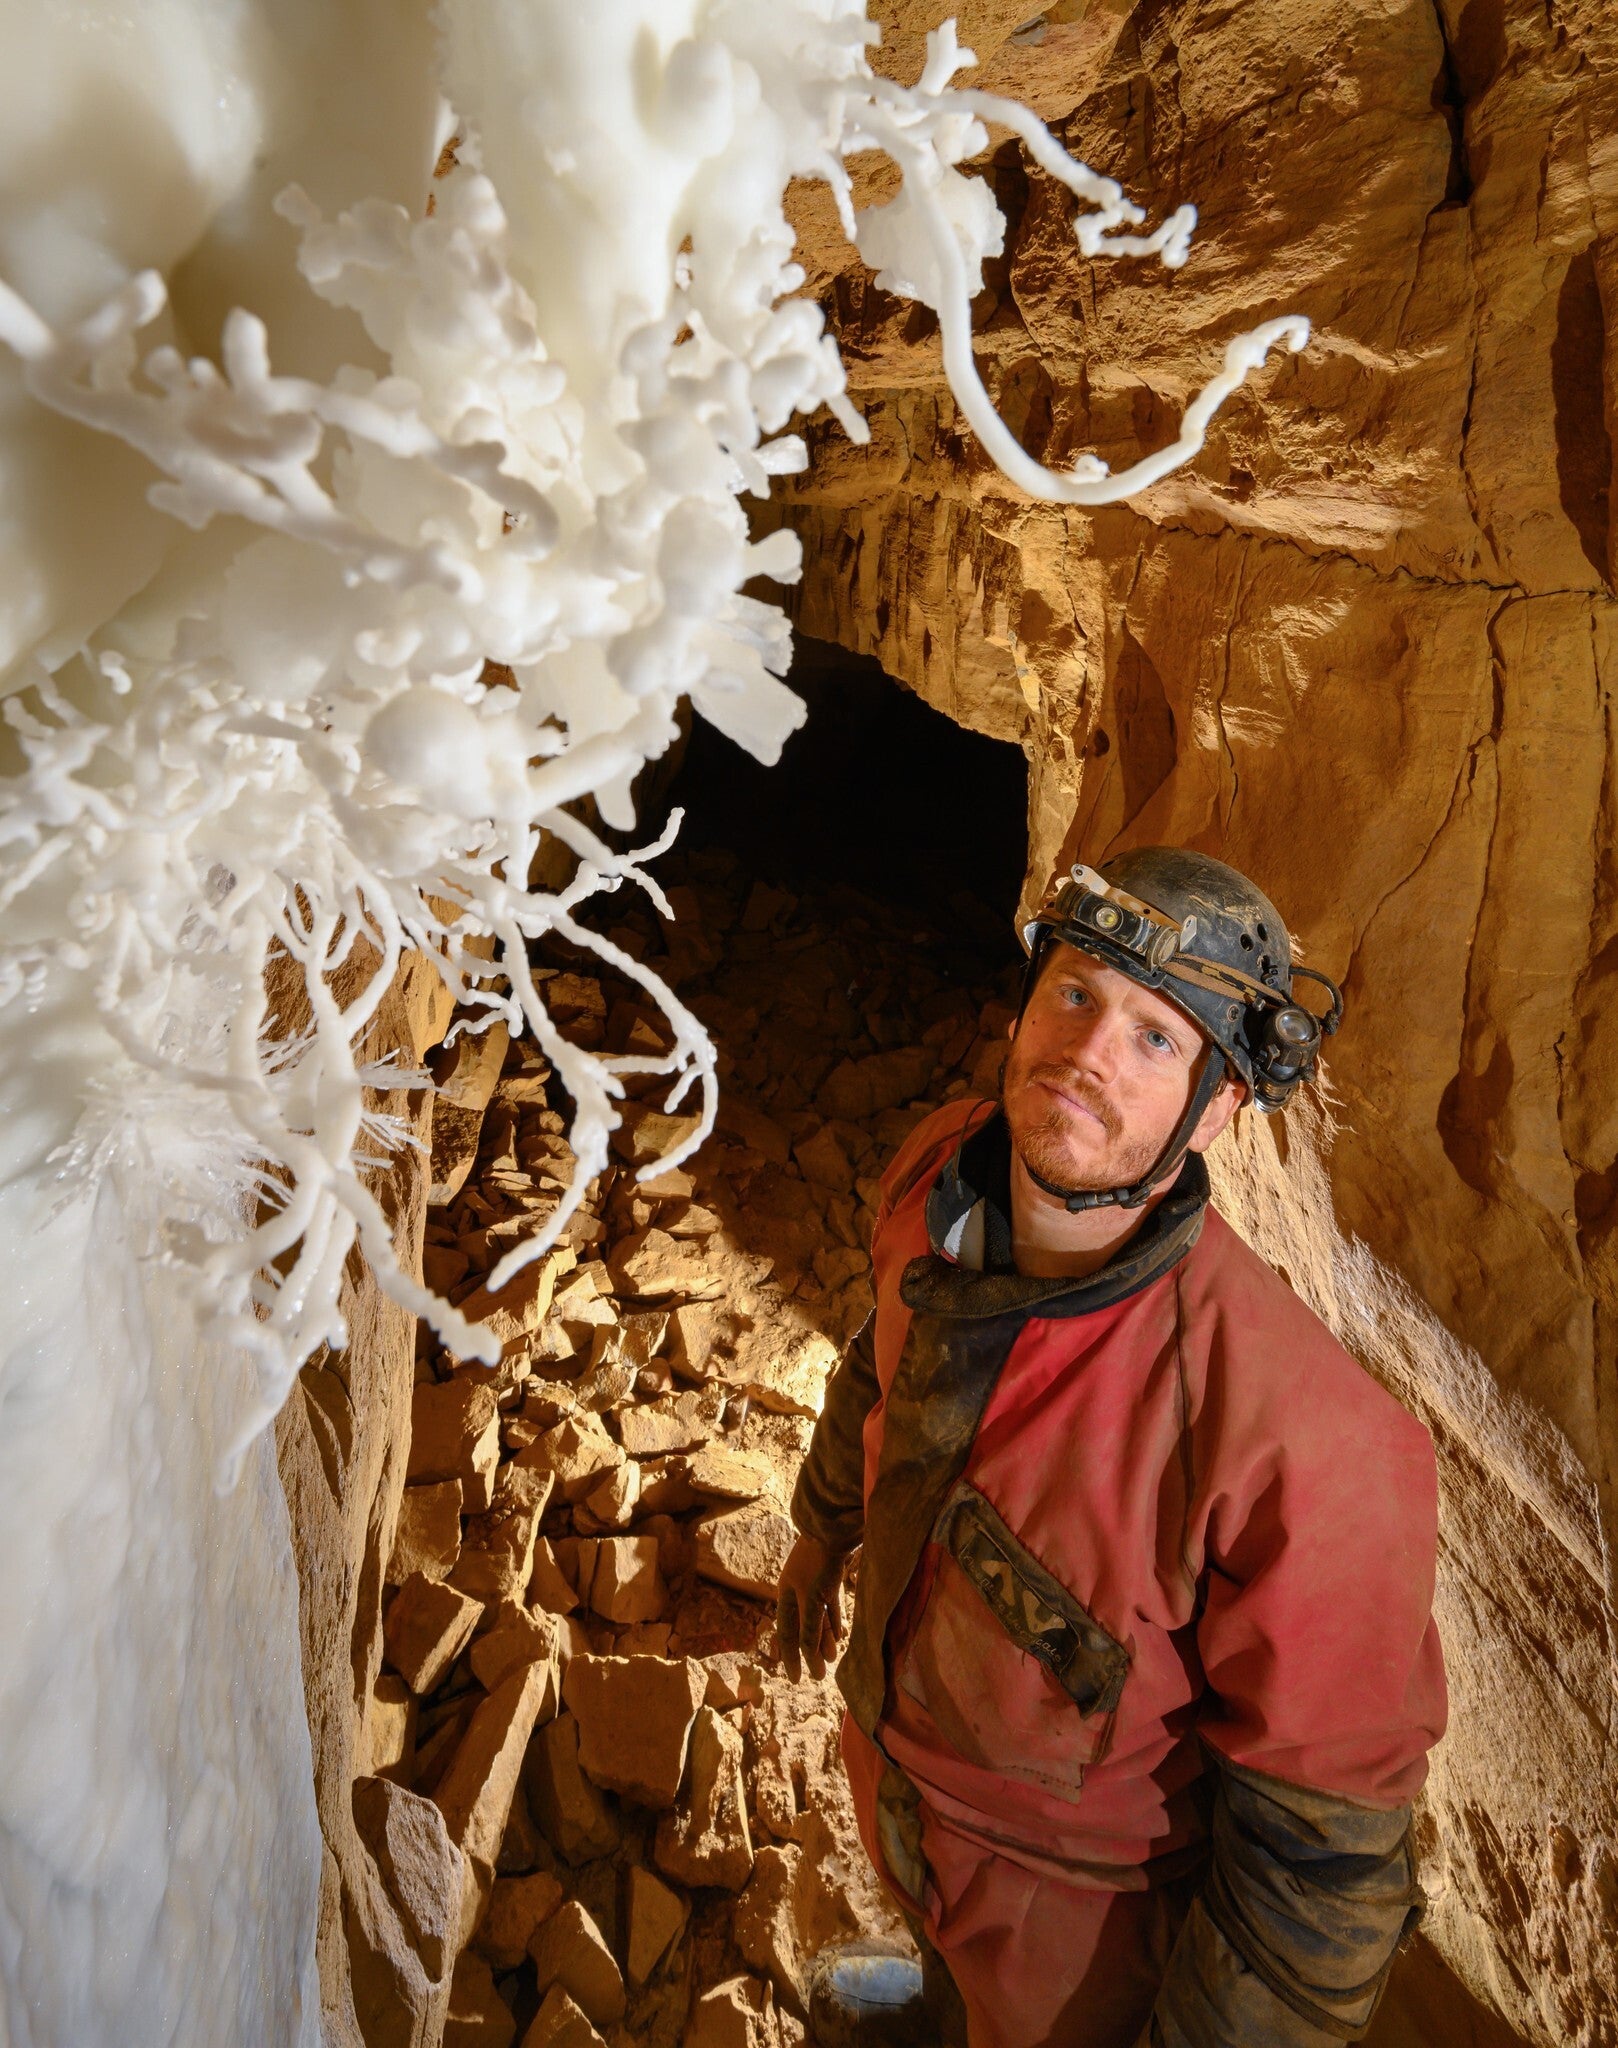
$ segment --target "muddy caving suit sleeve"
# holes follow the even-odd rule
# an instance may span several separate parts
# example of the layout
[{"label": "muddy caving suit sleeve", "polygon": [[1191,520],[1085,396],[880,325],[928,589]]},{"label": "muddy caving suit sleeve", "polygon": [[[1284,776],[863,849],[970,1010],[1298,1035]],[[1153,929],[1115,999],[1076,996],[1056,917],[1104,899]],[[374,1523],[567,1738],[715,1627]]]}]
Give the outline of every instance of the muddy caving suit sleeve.
[{"label": "muddy caving suit sleeve", "polygon": [[868,1317],[832,1378],[793,1496],[792,1518],[797,1529],[836,1553],[845,1553],[861,1544],[864,1519],[864,1426],[880,1395],[873,1347],[874,1317]]},{"label": "muddy caving suit sleeve", "polygon": [[1396,1949],[1417,1917],[1419,1898],[1409,1846],[1410,1808],[1368,1809],[1243,1770],[1216,1756],[1212,1870],[1179,1935],[1141,2048],[1321,2048],[1361,2038],[1372,2017]]}]

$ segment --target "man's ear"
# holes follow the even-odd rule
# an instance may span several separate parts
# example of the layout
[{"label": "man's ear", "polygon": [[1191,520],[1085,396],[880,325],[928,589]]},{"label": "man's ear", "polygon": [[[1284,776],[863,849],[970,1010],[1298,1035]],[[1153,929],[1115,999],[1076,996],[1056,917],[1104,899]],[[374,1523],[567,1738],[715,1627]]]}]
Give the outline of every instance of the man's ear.
[{"label": "man's ear", "polygon": [[1248,1099],[1249,1091],[1245,1083],[1227,1074],[1198,1123],[1189,1141],[1187,1149],[1192,1152],[1201,1153],[1207,1150],[1228,1125],[1238,1108]]}]

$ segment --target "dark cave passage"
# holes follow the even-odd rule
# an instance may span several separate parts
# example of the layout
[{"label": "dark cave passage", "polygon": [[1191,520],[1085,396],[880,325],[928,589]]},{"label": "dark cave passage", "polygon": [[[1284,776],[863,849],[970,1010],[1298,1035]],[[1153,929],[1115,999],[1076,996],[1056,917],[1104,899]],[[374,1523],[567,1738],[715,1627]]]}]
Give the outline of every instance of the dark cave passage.
[{"label": "dark cave passage", "polygon": [[1020,959],[1011,922],[1026,859],[1026,763],[1019,748],[964,729],[889,678],[876,660],[801,638],[787,682],[809,706],[806,722],[786,743],[779,765],[766,769],[699,718],[665,797],[687,813],[678,844],[690,851],[726,848],[752,873],[777,887],[815,894],[840,887],[874,899],[905,921],[906,936],[935,936],[960,972],[981,976]]},{"label": "dark cave passage", "polygon": [[[777,1659],[774,1590],[794,1537],[788,1505],[830,1374],[871,1308],[869,1245],[883,1171],[911,1129],[941,1104],[994,1089],[1022,963],[1011,920],[1025,861],[1025,764],[1020,750],[960,730],[867,664],[811,647],[793,677],[810,710],[779,768],[764,770],[700,721],[675,764],[641,791],[640,844],[679,803],[685,829],[652,867],[673,914],[665,919],[638,888],[601,892],[584,919],[670,986],[713,1035],[719,1084],[715,1128],[684,1166],[639,1176],[698,1122],[695,1100],[670,1101],[667,1073],[627,1068],[613,1152],[542,1264],[496,1295],[490,1277],[505,1248],[555,1208],[577,1165],[568,1136],[574,1104],[536,1044],[497,1032],[446,1047],[439,1061],[423,1271],[465,1314],[490,1317],[504,1345],[494,1373],[461,1362],[422,1328],[404,1502],[389,1562],[370,1775],[427,1800],[447,1802],[529,1659],[545,1688],[516,1783],[505,1783],[487,1905],[453,1974],[450,2040],[547,2039],[561,1983],[590,1995],[579,2038],[681,2048],[745,1986],[763,2043],[802,2041],[802,1961],[827,1938],[904,1933],[855,1840],[838,1745],[842,1704],[831,1679],[792,1684]],[[632,974],[552,935],[534,950],[552,1020],[579,1047],[620,1056],[663,1054],[671,1025]],[[650,1746],[668,1750],[659,1783],[619,1764]],[[790,1953],[765,1902],[803,1864],[785,1911]]]}]

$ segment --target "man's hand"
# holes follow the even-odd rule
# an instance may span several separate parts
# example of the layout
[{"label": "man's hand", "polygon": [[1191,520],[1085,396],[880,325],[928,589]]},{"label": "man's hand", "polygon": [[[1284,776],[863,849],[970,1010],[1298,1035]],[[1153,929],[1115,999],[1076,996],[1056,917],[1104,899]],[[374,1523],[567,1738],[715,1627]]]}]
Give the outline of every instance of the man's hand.
[{"label": "man's hand", "polygon": [[846,1555],[833,1552],[806,1534],[798,1536],[780,1578],[777,1613],[778,1645],[789,1677],[795,1684],[802,1676],[802,1660],[806,1658],[811,1675],[818,1680],[824,1677],[827,1663],[834,1658],[841,1635],[841,1584]]}]

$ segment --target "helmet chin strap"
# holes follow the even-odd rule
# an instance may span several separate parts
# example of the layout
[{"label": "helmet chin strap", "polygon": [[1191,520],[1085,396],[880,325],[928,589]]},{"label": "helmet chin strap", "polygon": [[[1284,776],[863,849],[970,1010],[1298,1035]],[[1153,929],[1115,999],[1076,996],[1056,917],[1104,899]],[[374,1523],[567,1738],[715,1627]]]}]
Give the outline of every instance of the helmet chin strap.
[{"label": "helmet chin strap", "polygon": [[1047,1180],[1024,1162],[1024,1169],[1037,1187],[1063,1204],[1071,1214],[1109,1206],[1139,1208],[1163,1179],[1179,1166],[1197,1126],[1226,1074],[1226,1060],[1219,1047],[1210,1044],[1184,1113],[1154,1165],[1142,1178],[1127,1186],[1101,1190],[1069,1190]]}]

